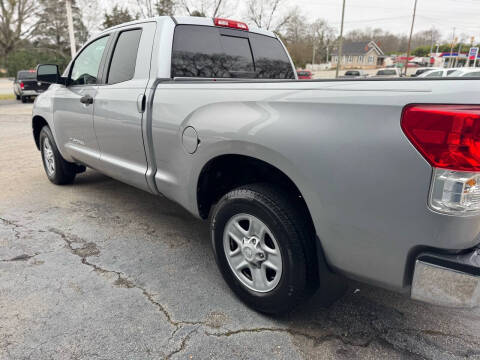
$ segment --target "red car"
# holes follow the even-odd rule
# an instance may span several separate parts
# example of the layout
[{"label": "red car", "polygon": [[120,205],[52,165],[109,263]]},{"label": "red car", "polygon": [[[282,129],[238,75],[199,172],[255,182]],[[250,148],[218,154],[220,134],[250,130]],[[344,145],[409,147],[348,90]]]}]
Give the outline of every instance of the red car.
[{"label": "red car", "polygon": [[312,73],[310,71],[306,70],[297,70],[298,79],[312,79]]}]

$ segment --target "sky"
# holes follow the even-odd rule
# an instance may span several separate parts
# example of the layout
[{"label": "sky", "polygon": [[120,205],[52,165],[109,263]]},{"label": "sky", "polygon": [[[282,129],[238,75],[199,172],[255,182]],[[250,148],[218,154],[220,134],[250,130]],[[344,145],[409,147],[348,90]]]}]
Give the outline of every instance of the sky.
[{"label": "sky", "polygon": [[[452,37],[454,27],[456,27],[456,34],[464,34],[469,37],[474,36],[480,41],[480,0],[418,0],[414,31],[428,30],[434,27],[440,31],[444,37]],[[399,0],[395,1],[379,0],[346,0],[345,21],[345,31],[368,27],[380,27],[395,33],[408,33],[410,29],[414,4],[414,0]],[[287,0],[289,4],[295,4],[306,10],[306,15],[311,19],[318,17],[326,19],[330,24],[339,28],[341,17],[341,0]]]},{"label": "sky", "polygon": [[[417,14],[414,27],[414,32],[429,30],[433,27],[440,31],[444,39],[452,40],[453,36],[453,28],[456,27],[455,36],[470,41],[471,35],[480,42],[480,0],[417,0]],[[351,30],[368,27],[373,28],[379,27],[390,32],[407,34],[410,30],[414,3],[415,0],[346,0],[345,21],[345,33]],[[303,14],[310,20],[321,18],[325,20],[339,31],[340,27],[342,0],[283,0],[282,11],[286,11],[290,8],[298,6]],[[239,5],[230,10],[232,19],[243,19],[245,14],[245,0],[228,0],[231,4],[237,1]],[[108,3],[107,7],[114,3],[127,4],[134,4],[135,0],[114,0],[106,2],[101,1],[102,4]],[[191,4],[196,0],[190,0]]]}]

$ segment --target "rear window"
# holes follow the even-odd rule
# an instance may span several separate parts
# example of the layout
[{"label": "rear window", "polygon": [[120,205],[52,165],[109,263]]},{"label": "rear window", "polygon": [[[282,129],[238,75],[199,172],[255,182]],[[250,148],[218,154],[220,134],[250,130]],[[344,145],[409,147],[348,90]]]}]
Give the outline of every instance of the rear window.
[{"label": "rear window", "polygon": [[21,80],[35,80],[36,78],[36,71],[19,71],[17,75],[17,78]]},{"label": "rear window", "polygon": [[306,71],[298,71],[297,74],[299,76],[310,76],[311,74],[310,72]]},{"label": "rear window", "polygon": [[360,72],[358,71],[347,71],[345,74],[345,75],[350,76],[360,76]]},{"label": "rear window", "polygon": [[172,77],[181,77],[224,78],[260,78],[283,79],[294,79],[294,74],[288,58],[282,45],[277,39],[266,36],[250,33],[243,31],[213,27],[190,25],[178,25],[175,30],[172,54]]}]

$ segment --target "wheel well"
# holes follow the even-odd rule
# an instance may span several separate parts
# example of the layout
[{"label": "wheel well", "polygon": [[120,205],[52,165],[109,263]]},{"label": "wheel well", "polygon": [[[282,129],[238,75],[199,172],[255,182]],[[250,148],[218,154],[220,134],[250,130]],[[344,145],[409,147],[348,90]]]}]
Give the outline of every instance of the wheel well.
[{"label": "wheel well", "polygon": [[314,231],[313,221],[305,201],[300,191],[293,181],[284,173],[277,168],[259,159],[241,155],[223,155],[211,160],[205,165],[200,174],[197,189],[197,203],[200,215],[204,219],[208,217],[212,206],[224,195],[235,188],[244,185],[255,183],[268,183],[284,189],[292,198],[296,200],[300,209],[308,218],[312,231]]},{"label": "wheel well", "polygon": [[41,129],[45,126],[49,126],[45,119],[40,116],[35,116],[32,120],[32,125],[33,135],[37,149],[40,149],[39,138]]}]

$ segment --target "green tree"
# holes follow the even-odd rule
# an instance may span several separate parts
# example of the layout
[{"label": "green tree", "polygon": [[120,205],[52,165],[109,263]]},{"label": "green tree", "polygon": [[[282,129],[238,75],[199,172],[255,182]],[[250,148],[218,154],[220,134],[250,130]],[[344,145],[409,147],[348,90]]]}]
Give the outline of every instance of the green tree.
[{"label": "green tree", "polygon": [[[70,59],[70,45],[67,19],[65,15],[65,0],[38,0],[40,7],[38,13],[38,20],[36,24],[35,31],[36,36],[33,43],[36,48],[42,49],[53,52],[65,59]],[[81,11],[76,4],[72,1],[72,10],[74,30],[77,49],[87,41],[88,37],[88,32],[82,21]]]},{"label": "green tree", "polygon": [[[412,55],[414,56],[421,57],[425,57],[429,56],[431,47],[429,46],[419,46],[412,51]],[[435,49],[434,50],[435,52]]]},{"label": "green tree", "polygon": [[105,12],[104,15],[103,28],[108,28],[116,25],[135,20],[137,17],[133,16],[129,11],[127,8],[122,8],[117,5],[115,5],[110,13]]},{"label": "green tree", "polygon": [[32,44],[27,41],[22,41],[17,45],[17,49],[12,52],[9,56],[6,63],[7,71],[7,76],[14,77],[19,70],[31,69],[35,69],[39,63],[54,63],[59,65],[62,72],[68,63],[68,59],[52,50],[35,48]]}]

